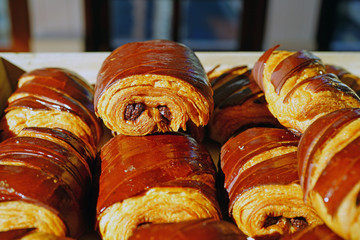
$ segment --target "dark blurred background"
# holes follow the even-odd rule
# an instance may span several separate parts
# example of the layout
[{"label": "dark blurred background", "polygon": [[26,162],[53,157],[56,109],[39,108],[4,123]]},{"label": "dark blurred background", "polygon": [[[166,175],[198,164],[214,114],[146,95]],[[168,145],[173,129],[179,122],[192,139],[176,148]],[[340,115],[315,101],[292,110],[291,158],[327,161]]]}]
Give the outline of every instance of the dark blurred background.
[{"label": "dark blurred background", "polygon": [[127,42],[154,39],[168,39],[184,43],[196,51],[262,51],[276,44],[281,44],[283,49],[294,50],[302,49],[322,51],[360,51],[360,0],[205,0],[63,0],[59,1],[49,0],[0,0],[0,51],[31,52],[70,52],[93,51],[110,51]]}]

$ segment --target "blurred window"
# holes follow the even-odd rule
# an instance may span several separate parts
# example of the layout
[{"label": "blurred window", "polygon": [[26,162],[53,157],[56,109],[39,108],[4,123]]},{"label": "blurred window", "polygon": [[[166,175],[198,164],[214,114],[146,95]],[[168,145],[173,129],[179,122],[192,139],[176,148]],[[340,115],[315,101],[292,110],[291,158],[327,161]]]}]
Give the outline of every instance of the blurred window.
[{"label": "blurred window", "polygon": [[237,50],[239,47],[239,37],[241,22],[242,0],[236,0],[152,0],[109,0],[110,34],[110,48],[113,49],[127,42],[136,41],[141,41],[151,39],[168,39],[184,43],[195,50]]},{"label": "blurred window", "polygon": [[323,0],[322,3],[321,17],[320,17],[317,40],[318,40],[318,50],[325,51],[360,51],[360,0]]},{"label": "blurred window", "polygon": [[8,0],[0,0],[0,49],[3,48],[9,48],[11,44],[11,26],[9,12]]}]

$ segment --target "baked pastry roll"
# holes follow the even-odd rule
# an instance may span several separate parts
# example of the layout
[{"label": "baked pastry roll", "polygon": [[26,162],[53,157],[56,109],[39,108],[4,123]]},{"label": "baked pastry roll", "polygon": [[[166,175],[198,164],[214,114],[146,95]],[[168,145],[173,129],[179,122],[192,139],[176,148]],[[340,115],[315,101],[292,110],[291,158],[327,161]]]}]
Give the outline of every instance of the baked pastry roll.
[{"label": "baked pastry roll", "polygon": [[113,138],[102,147],[100,155],[101,161],[101,169],[97,207],[97,218],[99,231],[103,239],[128,239],[139,225],[146,223],[164,223],[206,218],[220,219],[220,210],[216,199],[215,180],[215,167],[209,154],[205,148],[192,138],[181,134],[160,134],[162,135],[134,136],[119,135]]},{"label": "baked pastry roll", "polygon": [[289,51],[276,51],[277,45],[264,53],[255,64],[252,73],[255,80],[264,92],[270,112],[278,119],[281,124],[290,129],[303,133],[308,126],[316,119],[330,112],[344,108],[360,107],[360,100],[354,91],[345,84],[340,81],[336,75],[327,72],[321,60],[310,52],[306,51],[291,52]]},{"label": "baked pastry roll", "polygon": [[330,73],[337,75],[340,80],[347,85],[356,92],[357,96],[358,95],[360,94],[360,77],[357,76],[349,72],[349,71],[342,67],[337,65],[326,64],[325,67],[327,72]]},{"label": "baked pastry roll", "polygon": [[340,240],[344,239],[342,238],[337,235],[330,229],[325,225],[318,225],[318,226],[311,228],[309,227],[295,233],[287,235],[281,238],[281,240]]},{"label": "baked pastry roll", "polygon": [[237,133],[251,127],[260,126],[281,126],[276,119],[270,112],[267,107],[267,103],[265,99],[264,94],[257,85],[250,73],[252,71],[245,66],[237,66],[232,68],[223,70],[212,70],[209,74],[209,79],[212,85],[214,92],[214,105],[215,107],[213,116],[208,126],[209,134],[210,138],[220,143],[224,143],[227,139],[237,132]]},{"label": "baked pastry roll", "polygon": [[18,88],[8,99],[8,106],[5,110],[5,115],[1,122],[1,127],[3,131],[3,138],[6,138],[17,135],[24,127],[30,127],[63,128],[73,133],[84,140],[93,150],[96,154],[96,146],[100,139],[102,131],[100,122],[94,114],[93,99],[93,90],[85,81],[75,74],[65,69],[51,68],[42,68],[26,73],[19,79]]},{"label": "baked pastry roll", "polygon": [[206,74],[199,60],[192,50],[181,44],[166,40],[148,40],[150,41],[128,43],[113,51],[105,60],[99,72],[95,88],[95,113],[103,120],[104,124],[116,134],[133,135],[144,135],[157,132],[177,131],[181,128],[186,131],[186,124],[189,120],[197,126],[203,126],[208,123],[213,107],[212,90]]},{"label": "baked pastry roll", "polygon": [[240,230],[251,237],[279,237],[283,235],[295,232],[308,226],[313,226],[323,223],[317,215],[315,211],[311,206],[304,203],[303,198],[303,194],[299,182],[297,163],[297,150],[298,138],[289,131],[284,129],[268,128],[251,128],[229,139],[221,148],[221,167],[225,177],[224,185],[229,197],[229,213],[236,223]]},{"label": "baked pastry roll", "polygon": [[360,193],[360,157],[359,153],[360,141],[360,109],[342,109],[326,115],[320,118],[310,125],[304,134],[299,144],[299,172],[302,189],[303,187],[305,201],[312,205],[317,211],[329,228],[345,239],[360,239],[360,234],[359,230],[360,222],[360,209],[359,205]]},{"label": "baked pastry roll", "polygon": [[140,226],[139,227],[130,238],[130,240],[143,239],[149,239],[166,240],[170,239],[175,240],[231,240],[246,240],[247,236],[242,233],[235,225],[229,222],[225,221],[219,221],[211,219],[198,219],[175,223],[147,224]]},{"label": "baked pastry roll", "polygon": [[91,168],[93,157],[84,153],[92,151],[84,149],[84,142],[68,131],[61,129],[30,128],[22,130],[19,135],[4,141],[0,144],[0,174],[1,178],[0,185],[0,232],[28,228],[33,228],[38,232],[46,233],[61,237],[79,237],[84,231],[86,226],[85,215],[88,210],[88,205],[87,201],[92,177]]}]

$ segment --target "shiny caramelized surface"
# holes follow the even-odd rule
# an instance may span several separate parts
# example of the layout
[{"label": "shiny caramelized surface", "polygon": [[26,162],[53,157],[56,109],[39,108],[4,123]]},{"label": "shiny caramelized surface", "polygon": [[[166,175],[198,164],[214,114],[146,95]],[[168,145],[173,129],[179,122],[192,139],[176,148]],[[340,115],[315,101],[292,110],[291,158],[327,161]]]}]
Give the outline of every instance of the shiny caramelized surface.
[{"label": "shiny caramelized surface", "polygon": [[129,136],[119,135],[113,138],[102,147],[100,155],[101,161],[101,171],[99,185],[99,193],[97,205],[97,218],[100,233],[104,239],[127,239],[139,225],[150,222],[154,223],[173,222],[202,218],[220,219],[220,210],[216,199],[215,180],[215,166],[206,149],[192,138],[182,134],[175,133],[144,136]]},{"label": "shiny caramelized surface", "polygon": [[[31,128],[29,129],[24,129],[20,136],[11,138],[4,141],[0,144],[0,170],[2,178],[1,184],[1,206],[4,206],[1,219],[5,220],[10,218],[13,225],[20,224],[41,229],[43,225],[47,224],[52,225],[51,222],[57,222],[54,227],[61,225],[58,236],[79,236],[84,230],[86,223],[84,216],[87,207],[86,198],[88,197],[92,174],[91,170],[93,162],[93,156],[90,151],[82,146],[85,142],[65,130],[57,129]],[[13,206],[12,213],[19,216],[26,215],[27,217],[17,219],[8,217],[10,212],[6,210],[9,205]],[[31,204],[31,207],[25,208],[25,202]],[[43,217],[42,212],[47,213],[47,217]],[[2,225],[2,230],[7,230],[6,226]]]},{"label": "shiny caramelized surface", "polygon": [[253,79],[251,75],[251,71],[245,66],[238,66],[229,69],[221,70],[214,69],[208,73],[210,81],[214,90],[214,99],[215,107],[213,116],[208,126],[209,134],[210,138],[222,144],[234,134],[245,130],[248,128],[258,126],[281,126],[268,109],[264,94]]},{"label": "shiny caramelized surface", "polygon": [[198,127],[206,125],[209,121],[213,108],[213,92],[206,74],[199,60],[191,49],[181,44],[166,40],[151,40],[142,42],[136,42],[125,44],[113,51],[104,61],[99,71],[95,88],[95,111],[107,127],[117,134],[136,136],[141,136],[159,132],[176,132],[180,129],[187,130],[187,123],[192,123]]},{"label": "shiny caramelized surface", "polygon": [[275,46],[264,53],[255,65],[252,72],[253,77],[258,84],[264,91],[270,112],[278,119],[280,123],[286,127],[297,131],[303,133],[310,124],[318,118],[333,111],[344,108],[360,107],[360,99],[350,87],[341,82],[335,74],[326,72],[326,68],[322,62],[318,57],[307,51],[299,51],[295,52],[285,51],[277,51]]},{"label": "shiny caramelized surface", "polygon": [[99,213],[105,208],[116,202],[138,195],[142,194],[152,187],[185,187],[196,188],[208,197],[215,201],[215,191],[214,186],[215,168],[209,154],[205,148],[193,139],[184,135],[176,134],[160,134],[140,137],[118,135],[110,140],[101,150],[101,170],[99,196],[97,210]]},{"label": "shiny caramelized surface", "polygon": [[95,149],[97,144],[100,140],[102,132],[101,126],[99,121],[94,114],[93,97],[93,89],[79,77],[72,73],[64,69],[50,68],[44,68],[25,73],[19,80],[19,88],[9,97],[9,104],[5,111],[6,114],[2,121],[2,127],[9,136],[18,134],[23,127],[61,127],[73,132],[86,141]]},{"label": "shiny caramelized surface", "polygon": [[138,228],[138,229],[130,239],[130,240],[143,239],[155,238],[159,240],[164,240],[168,239],[181,240],[185,239],[190,240],[192,239],[197,240],[221,240],[232,239],[236,240],[247,239],[247,238],[234,224],[224,221],[218,221],[210,219],[203,219],[199,220],[186,221],[177,223],[151,224],[146,224]]},{"label": "shiny caramelized surface", "polygon": [[192,50],[181,44],[166,40],[152,40],[148,41],[128,43],[123,45],[112,52],[108,58],[104,61],[98,76],[95,89],[95,108],[100,97],[106,89],[117,81],[133,75],[141,75],[152,74],[168,76],[172,76],[188,82],[192,85],[199,89],[206,98],[211,98],[212,91],[204,70],[195,54]]}]

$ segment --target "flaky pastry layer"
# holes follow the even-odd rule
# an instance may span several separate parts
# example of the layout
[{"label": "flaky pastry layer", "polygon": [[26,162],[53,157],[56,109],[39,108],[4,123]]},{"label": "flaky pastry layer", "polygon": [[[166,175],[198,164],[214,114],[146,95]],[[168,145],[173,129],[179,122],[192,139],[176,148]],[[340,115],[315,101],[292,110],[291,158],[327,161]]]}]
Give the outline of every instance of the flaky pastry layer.
[{"label": "flaky pastry layer", "polygon": [[0,202],[0,231],[6,231],[15,229],[28,228],[36,228],[36,231],[52,234],[56,236],[62,237],[66,236],[67,231],[66,227],[63,222],[58,215],[47,209],[38,205],[33,204],[22,201],[13,201],[9,202]]},{"label": "flaky pastry layer", "polygon": [[[319,58],[306,51],[293,52],[285,51],[274,51],[276,48],[268,50],[256,64],[253,71],[253,76],[263,90],[271,112],[279,121],[283,126],[303,133],[311,123],[320,117],[335,110],[346,108],[355,108],[360,107],[360,99],[351,88],[344,84],[333,74],[327,74],[325,67]],[[268,58],[263,58],[268,54]]]},{"label": "flaky pastry layer", "polygon": [[[19,134],[23,128],[30,127],[62,128],[74,134],[85,141],[85,143],[89,143],[93,142],[93,138],[90,129],[88,125],[84,123],[81,118],[75,115],[68,112],[62,111],[50,110],[46,111],[42,110],[35,110],[24,108],[17,108],[9,111],[5,115],[1,121],[1,125],[4,132],[2,133],[4,139],[10,137],[14,136]],[[90,145],[92,150],[93,145],[88,144]]]},{"label": "flaky pastry layer", "polygon": [[176,188],[156,187],[149,190],[142,195],[130,198],[112,205],[106,209],[98,216],[99,226],[99,230],[104,240],[118,239],[128,239],[139,225],[146,223],[158,223],[177,222],[195,219],[209,218],[220,219],[217,209],[212,202],[207,199],[202,193],[195,189],[189,188]]},{"label": "flaky pastry layer", "polygon": [[302,193],[301,188],[298,184],[283,185],[275,185],[259,186],[248,190],[238,197],[231,212],[234,219],[240,229],[246,234],[252,237],[277,234],[282,235],[297,232],[299,227],[291,222],[295,220],[305,221],[308,226],[312,227],[321,224],[322,222],[313,208],[305,204],[302,198]]},{"label": "flaky pastry layer", "polygon": [[[186,123],[189,119],[197,126],[202,126],[206,125],[209,119],[212,103],[190,84],[186,82],[170,76],[154,75],[146,74],[148,75],[134,75],[118,81],[108,88],[98,101],[97,108],[97,115],[103,119],[105,125],[112,130],[120,134],[129,135],[144,135],[155,132],[179,131],[179,128],[186,130]],[[127,119],[126,116],[127,105],[140,104],[144,105],[144,110],[138,114],[135,119]],[[164,117],[159,107],[166,106],[171,115]]]}]

